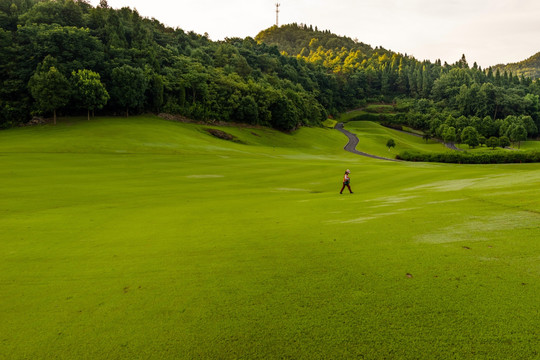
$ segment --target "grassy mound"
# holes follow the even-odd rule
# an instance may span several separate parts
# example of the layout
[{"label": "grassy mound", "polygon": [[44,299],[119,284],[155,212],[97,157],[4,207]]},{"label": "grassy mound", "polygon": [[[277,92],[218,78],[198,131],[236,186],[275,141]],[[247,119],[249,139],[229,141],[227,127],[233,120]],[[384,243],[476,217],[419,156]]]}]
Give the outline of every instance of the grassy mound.
[{"label": "grassy mound", "polygon": [[236,139],[236,142],[225,142],[209,133],[206,126],[165,120],[154,116],[140,116],[127,118],[99,118],[89,121],[84,118],[72,118],[59,120],[59,124],[14,129],[0,132],[0,153],[87,153],[110,154],[194,154],[222,152],[247,152],[266,154],[273,153],[280,147],[284,153],[290,152],[297,153],[296,148],[301,148],[303,152],[315,154],[342,154],[340,146],[344,141],[342,135],[329,129],[313,128],[302,128],[291,135],[269,128],[225,127],[214,126],[210,128]]}]

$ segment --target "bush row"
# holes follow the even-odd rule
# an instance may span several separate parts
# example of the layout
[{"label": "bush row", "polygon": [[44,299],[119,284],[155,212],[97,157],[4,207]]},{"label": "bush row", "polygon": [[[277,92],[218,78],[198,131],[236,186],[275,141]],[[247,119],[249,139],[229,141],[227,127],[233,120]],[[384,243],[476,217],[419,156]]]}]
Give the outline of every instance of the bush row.
[{"label": "bush row", "polygon": [[494,151],[487,153],[452,152],[438,153],[426,153],[415,151],[406,150],[397,155],[396,158],[400,160],[419,162],[433,162],[448,163],[471,164],[489,164],[512,163],[525,163],[540,162],[540,152],[536,151]]},{"label": "bush row", "polygon": [[384,121],[395,122],[396,116],[398,114],[391,114],[373,113],[363,112],[351,118],[349,121]]},{"label": "bush row", "polygon": [[403,131],[403,126],[399,124],[389,122],[385,121],[381,121],[380,124],[385,127],[396,130]]}]

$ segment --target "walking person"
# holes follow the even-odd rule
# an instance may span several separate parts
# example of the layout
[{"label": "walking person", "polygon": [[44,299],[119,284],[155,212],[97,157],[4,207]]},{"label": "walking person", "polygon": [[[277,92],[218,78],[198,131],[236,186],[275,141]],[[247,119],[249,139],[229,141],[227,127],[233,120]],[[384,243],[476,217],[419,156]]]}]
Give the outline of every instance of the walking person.
[{"label": "walking person", "polygon": [[350,171],[348,168],[345,172],[343,180],[343,184],[342,188],[340,192],[341,195],[343,191],[344,190],[346,186],[352,195],[352,193],[353,193],[350,186],[350,176],[349,178]]}]

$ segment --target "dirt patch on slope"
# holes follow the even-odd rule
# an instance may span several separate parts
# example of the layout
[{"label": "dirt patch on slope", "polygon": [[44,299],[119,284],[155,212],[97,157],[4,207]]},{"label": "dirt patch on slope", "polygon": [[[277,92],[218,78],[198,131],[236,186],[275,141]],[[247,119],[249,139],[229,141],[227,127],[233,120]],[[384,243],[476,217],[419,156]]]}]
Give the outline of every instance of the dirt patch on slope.
[{"label": "dirt patch on slope", "polygon": [[240,139],[233,135],[221,130],[210,128],[203,129],[211,135],[220,139],[221,139],[238,143],[243,143]]}]

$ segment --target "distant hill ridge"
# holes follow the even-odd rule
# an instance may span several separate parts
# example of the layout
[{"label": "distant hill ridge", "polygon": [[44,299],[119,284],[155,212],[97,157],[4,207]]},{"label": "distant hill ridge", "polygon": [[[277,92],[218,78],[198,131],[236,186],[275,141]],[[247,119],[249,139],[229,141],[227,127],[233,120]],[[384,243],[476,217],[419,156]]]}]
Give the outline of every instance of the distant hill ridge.
[{"label": "distant hill ridge", "polygon": [[321,31],[311,25],[292,23],[280,27],[274,26],[260,32],[255,38],[256,41],[265,43],[269,45],[276,45],[280,51],[285,51],[288,55],[295,56],[301,54],[304,49],[315,49],[320,46],[326,49],[338,49],[345,48],[348,50],[361,50],[364,54],[371,55],[374,50],[371,46],[345,36],[340,36],[332,33],[328,30]]},{"label": "distant hill ridge", "polygon": [[515,75],[529,77],[533,79],[540,78],[540,52],[539,52],[525,60],[515,63],[505,64],[499,64],[492,67],[494,72],[498,69],[501,73],[505,71],[511,72]]},{"label": "distant hill ridge", "polygon": [[[380,48],[374,48],[369,45],[350,38],[345,36],[336,35],[329,30],[320,30],[315,26],[303,24],[292,23],[278,27],[274,26],[260,32],[254,39],[260,43],[264,43],[277,46],[280,51],[292,56],[307,56],[309,52],[315,50],[320,47],[324,49],[340,49],[344,48],[350,51],[360,50],[365,56],[370,57],[377,51],[381,50],[389,54],[393,54],[393,52]],[[516,63],[500,64],[491,67],[494,74],[498,69],[502,75],[505,71],[514,75],[529,77],[532,79],[540,78],[540,52],[527,59]]]}]

